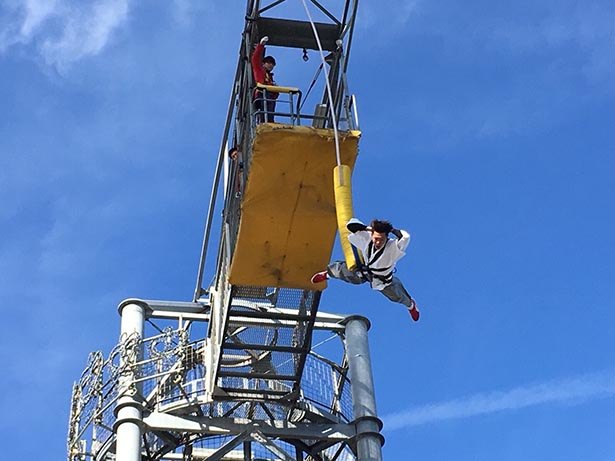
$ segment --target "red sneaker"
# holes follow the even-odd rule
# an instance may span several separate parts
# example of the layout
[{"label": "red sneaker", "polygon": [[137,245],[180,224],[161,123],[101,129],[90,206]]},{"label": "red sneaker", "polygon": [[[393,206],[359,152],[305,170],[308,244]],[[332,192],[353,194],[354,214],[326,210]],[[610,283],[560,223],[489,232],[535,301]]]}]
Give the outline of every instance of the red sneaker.
[{"label": "red sneaker", "polygon": [[420,313],[418,309],[413,299],[413,303],[412,307],[409,307],[408,310],[410,315],[414,321],[418,321],[420,317]]},{"label": "red sneaker", "polygon": [[315,284],[320,283],[325,281],[329,278],[327,272],[328,271],[322,271],[314,274],[311,278],[311,283]]}]

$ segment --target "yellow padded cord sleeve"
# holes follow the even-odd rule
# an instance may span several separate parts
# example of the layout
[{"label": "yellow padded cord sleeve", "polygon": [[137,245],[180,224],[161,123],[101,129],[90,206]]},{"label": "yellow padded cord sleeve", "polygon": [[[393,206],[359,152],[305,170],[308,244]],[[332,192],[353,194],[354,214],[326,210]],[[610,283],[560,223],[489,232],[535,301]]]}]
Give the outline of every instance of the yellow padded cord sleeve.
[{"label": "yellow padded cord sleeve", "polygon": [[352,270],[356,265],[356,263],[352,247],[348,239],[349,232],[346,226],[347,222],[353,217],[351,178],[351,168],[346,165],[339,165],[334,168],[334,187],[337,221],[341,244],[347,266]]}]

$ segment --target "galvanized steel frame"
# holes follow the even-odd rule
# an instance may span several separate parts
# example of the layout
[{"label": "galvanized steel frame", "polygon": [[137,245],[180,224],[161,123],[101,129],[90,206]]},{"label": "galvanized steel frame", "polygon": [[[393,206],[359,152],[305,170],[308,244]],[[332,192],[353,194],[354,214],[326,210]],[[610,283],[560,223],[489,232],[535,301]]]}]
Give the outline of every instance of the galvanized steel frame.
[{"label": "galvanized steel frame", "polygon": [[[121,408],[133,408],[143,412],[143,417],[137,416],[122,420],[140,427],[143,443],[137,455],[132,444],[130,457],[119,453],[117,459],[176,459],[178,447],[190,447],[198,440],[232,434],[234,442],[207,453],[208,459],[226,459],[224,453],[262,446],[283,460],[286,446],[294,446],[297,452],[309,454],[314,459],[333,459],[343,453],[355,460],[356,441],[366,437],[363,419],[351,420],[361,415],[354,414],[343,420],[333,417],[340,411],[339,402],[342,392],[356,391],[349,386],[338,386],[341,381],[346,382],[353,360],[348,354],[352,347],[354,334],[347,329],[357,318],[318,312],[317,322],[321,331],[330,331],[345,340],[347,350],[340,364],[312,353],[312,358],[332,370],[337,378],[332,383],[333,398],[327,405],[330,422],[300,421],[317,408],[305,406],[298,411],[289,412],[284,420],[271,417],[258,420],[234,417],[234,412],[243,404],[227,406],[228,410],[219,416],[204,412],[209,406],[213,410],[217,404],[202,393],[195,394],[183,386],[199,387],[191,382],[184,382],[187,370],[203,360],[206,347],[202,339],[190,339],[187,333],[193,322],[208,322],[211,310],[208,302],[190,303],[129,299],[120,304],[119,310],[123,313],[127,307],[142,313],[142,323],[156,319],[177,320],[178,330],[167,329],[156,335],[142,338],[138,316],[124,326],[121,340],[106,360],[100,352],[92,353],[88,367],[73,389],[68,446],[69,461],[100,460],[120,447],[115,434],[121,424]],[[364,366],[355,371],[355,379],[367,383]],[[366,336],[359,340],[360,354],[365,357]],[[366,332],[367,321],[361,319],[362,325],[360,337]],[[175,387],[174,402],[165,397]],[[264,319],[246,318],[237,321],[260,322]],[[328,414],[316,412],[314,417],[321,418]],[[372,437],[372,443],[379,444],[381,439]],[[373,395],[373,390],[367,389],[367,395]],[[327,458],[322,452],[330,452]]]}]

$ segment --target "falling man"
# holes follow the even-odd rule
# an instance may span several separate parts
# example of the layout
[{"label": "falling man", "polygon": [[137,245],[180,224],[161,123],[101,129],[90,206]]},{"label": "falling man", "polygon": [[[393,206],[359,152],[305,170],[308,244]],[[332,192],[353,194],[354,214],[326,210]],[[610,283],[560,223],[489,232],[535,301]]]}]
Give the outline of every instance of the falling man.
[{"label": "falling man", "polygon": [[[325,271],[314,274],[311,279],[312,283],[319,283],[331,278],[339,279],[352,284],[361,284],[369,281],[372,289],[379,291],[391,301],[405,305],[414,321],[418,321],[420,315],[415,301],[406,290],[400,280],[393,275],[396,262],[405,255],[405,251],[410,241],[410,235],[407,231],[393,228],[389,221],[373,220],[368,227],[356,218],[352,218],[347,224],[347,228],[351,233],[348,238],[351,244],[361,251],[364,261],[351,270],[344,261],[331,262]],[[397,239],[389,239],[389,233],[393,234]]]}]

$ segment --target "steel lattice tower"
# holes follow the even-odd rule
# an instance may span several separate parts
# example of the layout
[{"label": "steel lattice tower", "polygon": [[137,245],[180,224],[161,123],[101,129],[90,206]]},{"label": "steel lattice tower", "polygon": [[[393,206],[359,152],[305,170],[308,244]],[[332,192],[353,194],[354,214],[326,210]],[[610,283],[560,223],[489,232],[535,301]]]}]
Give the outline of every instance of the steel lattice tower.
[{"label": "steel lattice tower", "polygon": [[[348,91],[346,72],[358,0],[331,1],[340,11],[336,12],[315,0],[308,0],[328,21],[315,23],[309,21],[268,16],[287,0],[273,1],[263,6],[259,0],[249,0],[237,67],[213,184],[194,296],[190,302],[129,299],[120,303],[121,333],[119,342],[106,358],[101,352],[91,353],[81,378],[74,384],[68,434],[68,461],[231,460],[252,461],[275,460],[293,461],[382,460],[381,421],[377,418],[367,334],[369,323],[364,317],[330,314],[318,311],[321,291],[295,286],[279,267],[269,267],[266,275],[276,274],[278,282],[270,286],[233,282],[258,277],[242,266],[239,250],[250,238],[241,226],[247,219],[250,198],[259,182],[251,176],[257,162],[259,136],[276,136],[276,130],[305,138],[311,136],[330,143],[333,119],[344,136],[359,129],[354,97]],[[249,59],[253,45],[264,35],[271,37],[269,45],[316,50],[315,28],[326,56],[332,100],[325,93],[311,114],[301,111],[301,91],[293,88],[284,89],[289,109],[276,112],[277,123],[260,125],[253,101],[254,84]],[[223,209],[212,285],[203,287],[207,253],[219,192],[223,195]],[[243,166],[226,159],[229,144],[241,149]],[[332,238],[327,249],[330,257]]]}]

